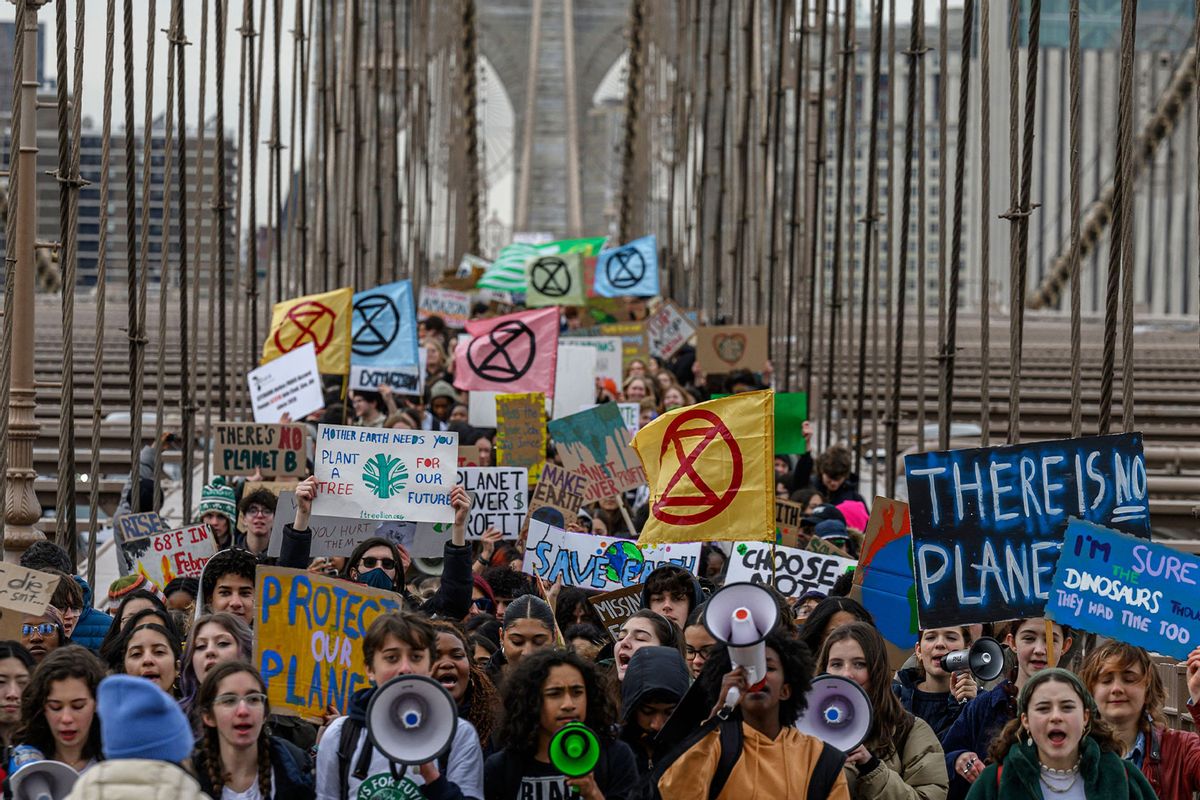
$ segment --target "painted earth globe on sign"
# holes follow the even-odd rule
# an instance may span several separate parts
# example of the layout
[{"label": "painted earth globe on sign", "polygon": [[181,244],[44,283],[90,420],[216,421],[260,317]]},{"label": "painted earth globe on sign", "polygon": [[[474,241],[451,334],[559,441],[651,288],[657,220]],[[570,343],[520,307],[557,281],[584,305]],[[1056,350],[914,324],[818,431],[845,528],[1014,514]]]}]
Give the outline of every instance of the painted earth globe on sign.
[{"label": "painted earth globe on sign", "polygon": [[607,562],[603,568],[606,578],[611,581],[623,583],[623,577],[627,572],[627,566],[631,563],[637,565],[636,569],[632,570],[632,574],[639,574],[644,560],[643,554],[634,542],[622,540],[611,544],[605,549],[603,555]]}]

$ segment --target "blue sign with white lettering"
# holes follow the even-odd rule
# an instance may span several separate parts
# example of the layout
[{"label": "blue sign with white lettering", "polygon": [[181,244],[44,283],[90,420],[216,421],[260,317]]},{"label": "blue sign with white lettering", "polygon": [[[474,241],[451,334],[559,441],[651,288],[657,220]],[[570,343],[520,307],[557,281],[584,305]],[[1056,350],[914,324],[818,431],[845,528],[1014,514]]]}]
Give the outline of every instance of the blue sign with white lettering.
[{"label": "blue sign with white lettering", "polygon": [[918,590],[918,614],[923,628],[1039,617],[1049,596],[1053,573],[1069,518],[1075,517],[1150,539],[1148,489],[1140,432],[1016,445],[911,454],[905,458],[914,552],[914,573]]},{"label": "blue sign with white lettering", "polygon": [[1183,661],[1200,640],[1200,558],[1076,519],[1070,520],[1045,614],[1059,623],[1130,643]]}]

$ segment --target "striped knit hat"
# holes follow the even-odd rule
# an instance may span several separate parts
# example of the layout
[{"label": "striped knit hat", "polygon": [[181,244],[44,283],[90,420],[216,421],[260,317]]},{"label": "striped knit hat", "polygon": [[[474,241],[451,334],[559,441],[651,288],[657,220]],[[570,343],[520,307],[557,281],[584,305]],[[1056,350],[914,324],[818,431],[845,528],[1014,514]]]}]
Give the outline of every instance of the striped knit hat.
[{"label": "striped knit hat", "polygon": [[231,528],[236,525],[237,517],[237,511],[234,488],[226,485],[223,476],[214,476],[213,481],[203,487],[201,497],[196,516],[201,519],[204,514],[211,511],[222,514],[228,518]]}]

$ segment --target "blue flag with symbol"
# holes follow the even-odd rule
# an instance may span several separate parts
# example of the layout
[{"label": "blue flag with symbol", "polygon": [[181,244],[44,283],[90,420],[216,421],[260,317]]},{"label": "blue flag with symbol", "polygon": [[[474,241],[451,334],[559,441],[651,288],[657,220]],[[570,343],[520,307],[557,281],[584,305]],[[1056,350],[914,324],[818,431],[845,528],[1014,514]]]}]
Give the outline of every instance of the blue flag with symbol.
[{"label": "blue flag with symbol", "polygon": [[615,248],[604,250],[599,255],[595,270],[594,290],[597,295],[604,297],[617,297],[628,296],[651,297],[659,294],[659,283],[656,236],[649,235]]},{"label": "blue flag with symbol", "polygon": [[418,348],[417,325],[411,282],[404,280],[356,293],[353,297],[351,360],[353,365],[377,367],[414,367],[418,365]]}]

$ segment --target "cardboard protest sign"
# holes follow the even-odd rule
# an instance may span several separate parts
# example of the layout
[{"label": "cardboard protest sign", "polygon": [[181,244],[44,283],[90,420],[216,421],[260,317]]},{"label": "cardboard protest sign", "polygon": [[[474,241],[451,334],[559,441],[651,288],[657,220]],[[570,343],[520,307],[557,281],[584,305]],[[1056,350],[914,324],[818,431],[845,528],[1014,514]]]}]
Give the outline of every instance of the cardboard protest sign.
[{"label": "cardboard protest sign", "polygon": [[679,308],[672,301],[665,301],[656,312],[646,319],[646,330],[650,354],[669,360],[695,333],[696,329]]},{"label": "cardboard protest sign", "polygon": [[726,585],[741,582],[770,585],[786,597],[798,597],[810,589],[828,593],[837,579],[848,569],[856,565],[852,560],[777,545],[767,542],[739,542],[735,546],[726,577]]},{"label": "cardboard protest sign", "polygon": [[302,476],[307,474],[306,463],[307,427],[301,424],[262,424],[222,422],[214,424],[214,456],[213,471],[220,475],[252,475],[259,470],[263,476]]},{"label": "cardboard protest sign", "polygon": [[[622,342],[622,369],[626,368],[632,360],[649,361],[649,354],[648,341],[644,322],[618,322],[599,325],[598,330],[602,335],[610,337],[615,336],[620,337]],[[623,381],[617,380],[618,386],[622,385]]]},{"label": "cardboard protest sign", "polygon": [[759,539],[775,542],[772,392],[759,390],[669,411],[643,427],[634,438],[634,446],[643,463],[650,488],[650,513],[638,540],[644,544],[674,541]]},{"label": "cardboard protest sign", "polygon": [[621,627],[629,617],[641,609],[641,593],[644,585],[639,583],[609,592],[589,597],[589,601],[602,622],[605,632],[615,642]]},{"label": "cardboard protest sign", "polygon": [[[309,529],[312,533],[310,557],[348,556],[358,544],[375,535],[380,523],[373,520],[350,520],[319,516],[310,516]],[[294,520],[296,507],[294,491],[280,492],[267,552],[267,556],[276,557],[280,556],[283,537],[283,528]]]},{"label": "cardboard protest sign", "polygon": [[697,360],[704,371],[711,374],[726,374],[743,368],[756,372],[762,370],[769,357],[769,339],[767,326],[730,325],[726,326],[702,326],[697,329]]},{"label": "cardboard protest sign", "polygon": [[467,522],[467,539],[479,539],[488,528],[500,529],[506,538],[517,538],[526,516],[528,491],[527,472],[524,467],[468,467],[457,469],[457,480],[474,498]]},{"label": "cardboard protest sign", "polygon": [[402,280],[357,293],[353,296],[351,346],[351,364],[381,367],[413,367],[417,366],[418,350],[417,324],[410,280]]},{"label": "cardboard protest sign", "polygon": [[559,316],[557,308],[551,308],[522,312],[468,323],[467,332],[473,337],[468,341],[460,341],[455,350],[455,386],[460,389],[505,392],[540,392],[553,397],[557,351]]},{"label": "cardboard protest sign", "polygon": [[576,524],[578,510],[585,504],[586,482],[584,476],[567,470],[552,463],[547,462],[544,466],[540,477],[529,503],[529,512],[531,519],[539,520],[552,526],[565,529]]},{"label": "cardboard protest sign", "polygon": [[539,393],[497,394],[496,403],[496,438],[494,449],[497,464],[505,466],[527,467],[529,482],[536,482],[544,464],[547,444],[545,398]]},{"label": "cardboard protest sign", "polygon": [[553,419],[559,419],[572,415],[595,404],[597,394],[595,365],[598,353],[592,348],[575,348],[559,345],[553,405]]},{"label": "cardboard protest sign", "polygon": [[560,579],[565,584],[606,591],[639,583],[656,568],[665,564],[677,564],[695,575],[700,555],[700,543],[674,543],[640,548],[636,542],[624,539],[565,531],[533,519],[529,524],[523,570],[528,574],[541,578],[548,584]]},{"label": "cardboard protest sign", "polygon": [[428,286],[424,286],[420,292],[417,311],[419,320],[424,320],[431,316],[440,316],[449,328],[464,329],[471,317],[471,296],[469,292]]},{"label": "cardboard protest sign", "polygon": [[266,364],[310,342],[314,347],[319,369],[324,374],[348,375],[350,360],[351,322],[353,291],[349,288],[342,288],[329,292],[304,296],[274,304],[271,325],[264,343],[261,363]]},{"label": "cardboard protest sign", "polygon": [[458,436],[456,432],[435,432],[381,429],[347,426],[321,425],[318,431],[314,473],[317,480],[317,492],[313,505],[313,515],[350,519],[401,520],[452,522],[454,517],[448,494],[456,478]]},{"label": "cardboard protest sign", "polygon": [[147,537],[157,533],[169,530],[169,527],[157,512],[143,512],[136,514],[125,514],[114,517],[113,522],[113,532],[118,565],[118,571],[121,576],[129,575],[133,570],[135,566],[133,562],[129,560],[123,549],[124,542]]},{"label": "cardboard protest sign", "polygon": [[44,613],[52,598],[60,577],[0,560],[0,609],[9,609],[19,613],[34,616]]},{"label": "cardboard protest sign", "polygon": [[1133,433],[1006,446],[911,454],[905,458],[921,627],[946,626],[1041,616],[1069,517],[1074,516],[1144,538],[1150,537],[1148,494],[1141,434]]},{"label": "cardboard protest sign", "polygon": [[277,423],[285,412],[293,419],[300,419],[323,408],[325,404],[315,349],[310,342],[248,373],[247,378],[254,419],[257,423]]},{"label": "cardboard protest sign", "polygon": [[459,445],[457,467],[477,467],[482,466],[479,448],[476,444],[468,445]]},{"label": "cardboard protest sign", "polygon": [[559,305],[564,306],[578,306],[586,303],[586,289],[583,277],[583,256],[579,253],[543,254],[531,257],[525,263],[527,283],[525,298],[525,307],[534,308]]},{"label": "cardboard protest sign", "polygon": [[659,293],[659,281],[656,236],[650,235],[635,240],[619,247],[601,251],[596,264],[594,289],[597,295],[604,297],[632,296],[653,297]]},{"label": "cardboard protest sign", "polygon": [[260,668],[273,713],[320,721],[329,705],[346,714],[349,699],[356,690],[369,687],[361,641],[371,623],[381,614],[402,609],[399,594],[298,570],[259,566],[256,575],[255,664]]},{"label": "cardboard protest sign", "polygon": [[821,538],[816,536],[810,536],[801,549],[805,549],[814,552],[827,555],[832,555],[844,558],[851,558],[850,554],[844,550]]},{"label": "cardboard protest sign", "polygon": [[629,437],[618,409],[614,403],[606,403],[561,419],[551,421],[548,426],[564,468],[583,475],[589,484],[585,502],[613,496],[646,483],[646,474],[636,454],[629,444]]},{"label": "cardboard protest sign", "polygon": [[855,573],[854,584],[860,591],[860,600],[875,618],[877,628],[887,641],[900,648],[911,649],[917,640],[919,629],[916,590],[913,574],[911,525],[908,505],[892,499],[876,496],[873,503],[858,568]]},{"label": "cardboard protest sign", "polygon": [[1200,641],[1200,558],[1072,517],[1069,522],[1044,614],[1063,624],[1103,636],[1114,638],[1183,661]]},{"label": "cardboard protest sign", "polygon": [[805,514],[805,506],[794,502],[776,499],[775,507],[776,530],[778,543],[791,547],[799,547],[800,528],[802,518]]},{"label": "cardboard protest sign", "polygon": [[205,524],[198,524],[159,533],[141,539],[127,540],[122,546],[127,558],[134,563],[136,570],[161,589],[177,577],[199,577],[205,564],[216,552],[215,539]]},{"label": "cardboard protest sign", "polygon": [[[594,374],[599,381],[611,380],[618,389],[623,385],[623,340],[618,336],[573,336],[565,334],[559,339],[560,353],[560,366],[563,362],[562,347],[578,348],[589,348],[596,351]],[[575,357],[574,353],[566,355],[567,363],[574,363]]]}]

